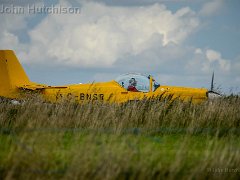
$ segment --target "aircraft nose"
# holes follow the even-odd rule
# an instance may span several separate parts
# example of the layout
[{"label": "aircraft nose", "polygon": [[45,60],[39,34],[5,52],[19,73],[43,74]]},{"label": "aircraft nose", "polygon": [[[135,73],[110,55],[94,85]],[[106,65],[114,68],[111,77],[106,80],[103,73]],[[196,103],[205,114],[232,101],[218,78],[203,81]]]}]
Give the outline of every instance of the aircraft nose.
[{"label": "aircraft nose", "polygon": [[212,91],[208,91],[207,93],[207,97],[210,99],[214,99],[222,97],[222,95],[216,92]]}]

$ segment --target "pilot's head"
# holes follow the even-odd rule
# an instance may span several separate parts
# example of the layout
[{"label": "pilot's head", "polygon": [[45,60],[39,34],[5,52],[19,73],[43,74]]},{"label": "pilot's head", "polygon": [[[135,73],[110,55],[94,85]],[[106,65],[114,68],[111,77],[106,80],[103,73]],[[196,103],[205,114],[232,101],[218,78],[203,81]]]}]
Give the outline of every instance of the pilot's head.
[{"label": "pilot's head", "polygon": [[134,86],[138,85],[137,84],[137,82],[135,78],[131,78],[129,81],[129,85]]}]

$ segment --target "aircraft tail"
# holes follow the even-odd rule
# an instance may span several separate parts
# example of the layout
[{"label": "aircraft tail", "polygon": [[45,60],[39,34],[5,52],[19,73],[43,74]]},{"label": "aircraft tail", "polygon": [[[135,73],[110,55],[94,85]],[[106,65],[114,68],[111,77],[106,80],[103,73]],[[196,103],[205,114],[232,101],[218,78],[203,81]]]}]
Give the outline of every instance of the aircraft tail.
[{"label": "aircraft tail", "polygon": [[17,86],[25,85],[26,84],[30,84],[30,81],[22,67],[17,58],[13,50],[0,50],[0,96],[8,97],[10,98],[14,98],[16,97],[18,93],[17,94],[18,89]]}]

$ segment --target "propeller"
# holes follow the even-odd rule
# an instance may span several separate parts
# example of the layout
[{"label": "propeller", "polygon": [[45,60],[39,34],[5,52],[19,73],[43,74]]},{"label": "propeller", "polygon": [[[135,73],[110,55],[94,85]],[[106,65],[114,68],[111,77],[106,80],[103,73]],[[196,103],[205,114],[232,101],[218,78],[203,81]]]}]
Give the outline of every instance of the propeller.
[{"label": "propeller", "polygon": [[211,85],[211,89],[209,90],[213,92],[214,88],[214,71],[213,71]]},{"label": "propeller", "polygon": [[209,91],[207,93],[208,98],[210,99],[214,99],[222,96],[222,95],[214,91],[214,71],[213,71],[211,83],[211,87]]}]

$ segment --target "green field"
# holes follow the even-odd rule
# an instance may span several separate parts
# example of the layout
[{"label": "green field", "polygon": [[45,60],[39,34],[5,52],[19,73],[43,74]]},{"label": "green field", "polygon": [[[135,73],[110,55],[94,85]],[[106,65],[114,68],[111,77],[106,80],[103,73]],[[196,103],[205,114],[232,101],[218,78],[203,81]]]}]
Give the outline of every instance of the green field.
[{"label": "green field", "polygon": [[45,103],[37,98],[25,101],[20,105],[14,105],[7,101],[1,101],[0,106],[0,179],[122,179],[159,179],[163,178],[174,179],[201,179],[205,178],[226,179],[240,179],[240,98],[237,96],[220,99],[200,104],[185,103],[177,101],[157,100],[134,102],[119,105],[113,104],[101,104],[93,103],[81,105],[67,102],[56,104]]}]

